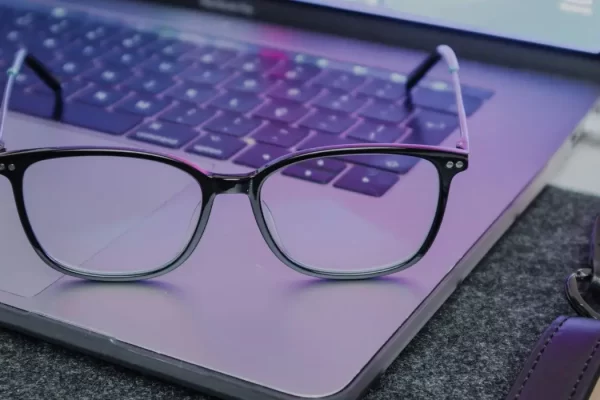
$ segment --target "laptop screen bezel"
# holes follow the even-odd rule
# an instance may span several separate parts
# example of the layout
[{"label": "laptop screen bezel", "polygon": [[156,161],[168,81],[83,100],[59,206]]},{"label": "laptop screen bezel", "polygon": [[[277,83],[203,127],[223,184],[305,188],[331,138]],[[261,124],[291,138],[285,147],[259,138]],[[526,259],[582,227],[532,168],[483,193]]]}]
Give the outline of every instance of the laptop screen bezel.
[{"label": "laptop screen bezel", "polygon": [[426,24],[413,21],[356,12],[289,0],[141,0],[171,6],[175,6],[272,23],[313,31],[419,50],[430,51],[442,42],[451,46],[464,57],[511,67],[532,69],[578,77],[600,82],[600,54],[593,54],[570,49],[558,48],[545,45]]}]

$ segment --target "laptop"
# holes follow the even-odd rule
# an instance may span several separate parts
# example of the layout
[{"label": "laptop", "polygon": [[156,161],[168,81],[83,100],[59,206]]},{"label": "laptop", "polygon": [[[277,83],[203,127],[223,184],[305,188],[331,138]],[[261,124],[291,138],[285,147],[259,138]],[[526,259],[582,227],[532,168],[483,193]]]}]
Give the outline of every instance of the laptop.
[{"label": "laptop", "polygon": [[[85,112],[66,115],[63,122],[50,121],[42,110],[49,98],[36,80],[25,72],[16,81],[4,138],[9,150],[49,146],[101,146],[133,148],[169,154],[220,174],[244,172],[299,148],[350,141],[456,144],[456,112],[447,68],[441,64],[428,73],[414,91],[415,110],[397,119],[393,111],[404,99],[403,80],[440,44],[450,45],[458,55],[471,141],[469,168],[454,179],[441,231],[427,254],[413,267],[382,279],[337,282],[305,276],[286,266],[272,253],[259,232],[246,196],[227,194],[218,197],[198,249],[181,267],[156,279],[126,283],[92,282],[63,275],[45,265],[32,248],[20,223],[9,181],[0,176],[0,322],[6,327],[40,337],[218,397],[242,399],[358,399],[380,376],[540,191],[567,158],[599,96],[600,9],[591,2],[569,0],[514,2],[355,0],[42,1],[1,1],[1,64],[7,68],[16,42],[23,42],[65,82],[66,102],[80,105]],[[411,211],[421,206],[400,196],[369,209],[367,200],[381,190],[391,195],[408,182],[425,200],[431,192],[418,168],[383,189],[360,177],[360,184],[337,184],[346,174],[316,167],[313,173],[283,177],[273,193],[288,194],[299,211],[288,218],[288,227],[311,231],[305,221],[338,221],[339,230],[315,231],[310,254],[327,253],[330,239],[348,238],[347,250],[330,259],[331,263],[361,249],[356,236],[389,246],[388,230],[410,220]],[[310,110],[309,117],[285,120],[286,111],[265,116],[255,110],[276,103]],[[140,230],[140,255],[152,255],[168,237]],[[55,204],[62,187],[49,185],[28,199],[33,204]],[[123,263],[118,241],[109,243],[103,262],[116,268]],[[73,240],[72,250],[94,253],[97,243]],[[93,201],[119,201],[114,190],[97,193]],[[387,174],[395,165],[366,165],[372,173]],[[43,224],[35,228],[51,238],[57,226]],[[110,181],[119,188],[124,176],[117,170]],[[171,207],[164,221],[177,217],[177,207]],[[319,182],[324,170],[334,177]]]}]

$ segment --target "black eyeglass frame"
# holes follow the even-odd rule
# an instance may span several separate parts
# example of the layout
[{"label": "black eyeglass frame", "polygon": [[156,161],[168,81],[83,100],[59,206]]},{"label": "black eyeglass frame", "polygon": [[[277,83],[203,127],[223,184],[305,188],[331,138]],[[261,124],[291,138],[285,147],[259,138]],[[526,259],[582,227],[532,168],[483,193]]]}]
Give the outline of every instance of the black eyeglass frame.
[{"label": "black eyeglass frame", "polygon": [[[264,239],[271,250],[281,262],[300,273],[317,278],[341,280],[367,279],[393,274],[413,266],[428,252],[437,236],[444,217],[452,180],[457,174],[468,169],[469,154],[467,129],[461,129],[461,136],[456,149],[406,144],[358,144],[326,147],[301,151],[273,160],[257,170],[244,174],[228,175],[218,174],[203,170],[192,164],[163,154],[123,148],[66,147],[60,148],[41,148],[7,152],[2,142],[2,128],[12,81],[20,68],[19,59],[31,68],[54,91],[56,100],[53,119],[61,121],[64,105],[59,81],[37,60],[23,50],[17,55],[15,64],[9,71],[9,81],[5,90],[3,112],[0,116],[0,176],[5,176],[11,183],[19,217],[29,242],[42,260],[49,266],[58,272],[78,278],[106,282],[122,282],[152,279],[172,271],[183,264],[195,250],[202,237],[210,216],[212,206],[218,194],[248,194],[256,222]],[[261,205],[261,189],[266,180],[272,175],[295,163],[318,158],[368,154],[402,155],[416,157],[432,163],[438,172],[439,184],[438,202],[431,227],[422,245],[412,257],[399,264],[379,270],[350,272],[323,271],[293,260],[280,248],[268,227]],[[84,156],[102,156],[125,157],[160,162],[185,172],[195,179],[201,188],[202,200],[199,218],[192,237],[180,253],[169,263],[153,270],[136,273],[99,273],[85,272],[66,266],[48,254],[37,238],[27,213],[23,189],[24,176],[28,168],[38,162],[54,159]],[[407,83],[408,91],[436,63],[432,61],[440,58],[439,53],[429,57],[412,76]],[[459,98],[459,117],[463,98]],[[457,98],[461,96],[458,89]]]}]

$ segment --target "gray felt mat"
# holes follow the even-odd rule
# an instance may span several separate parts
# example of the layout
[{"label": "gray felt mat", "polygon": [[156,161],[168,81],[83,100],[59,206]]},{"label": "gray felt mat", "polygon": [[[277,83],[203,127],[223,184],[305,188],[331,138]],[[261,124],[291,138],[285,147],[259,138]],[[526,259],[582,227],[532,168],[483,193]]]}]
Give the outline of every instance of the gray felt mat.
[{"label": "gray felt mat", "polygon": [[[403,399],[409,400],[440,399],[503,399],[541,332],[559,315],[573,314],[562,293],[563,282],[567,275],[585,263],[588,240],[594,216],[600,212],[600,199],[550,188],[545,190],[535,202],[418,335],[383,377],[366,396],[366,400]],[[151,399],[186,400],[208,400],[205,396],[47,343],[5,330],[0,330],[0,399],[31,400],[44,399],[79,400],[92,399],[147,400]]]}]

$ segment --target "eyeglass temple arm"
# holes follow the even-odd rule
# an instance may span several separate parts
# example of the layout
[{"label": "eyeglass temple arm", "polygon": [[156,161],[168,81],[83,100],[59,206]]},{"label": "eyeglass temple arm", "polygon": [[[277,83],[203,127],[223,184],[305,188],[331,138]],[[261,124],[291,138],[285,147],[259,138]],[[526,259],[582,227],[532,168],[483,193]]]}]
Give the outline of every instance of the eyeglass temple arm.
[{"label": "eyeglass temple arm", "polygon": [[460,130],[460,138],[456,145],[457,148],[467,151],[469,150],[469,135],[466,115],[459,76],[459,65],[457,57],[452,48],[446,45],[441,45],[437,47],[436,51],[432,53],[407,77],[406,84],[406,90],[408,94],[409,100],[411,100],[412,92],[414,88],[431,69],[443,58],[447,65],[452,76],[453,89],[455,94]]},{"label": "eyeglass temple arm", "polygon": [[52,118],[57,121],[62,119],[64,108],[64,104],[62,88],[60,81],[48,70],[43,63],[33,56],[28,53],[26,49],[19,49],[16,54],[12,65],[7,71],[8,78],[2,98],[2,102],[0,110],[0,153],[6,150],[3,140],[4,124],[8,110],[8,107],[12,92],[12,88],[15,80],[24,64],[31,69],[42,82],[51,89],[54,95],[54,106],[52,114]]}]

